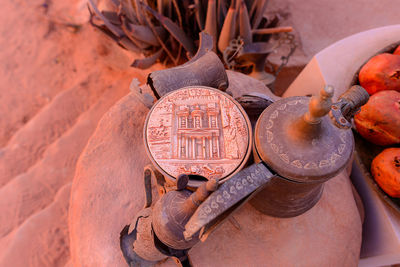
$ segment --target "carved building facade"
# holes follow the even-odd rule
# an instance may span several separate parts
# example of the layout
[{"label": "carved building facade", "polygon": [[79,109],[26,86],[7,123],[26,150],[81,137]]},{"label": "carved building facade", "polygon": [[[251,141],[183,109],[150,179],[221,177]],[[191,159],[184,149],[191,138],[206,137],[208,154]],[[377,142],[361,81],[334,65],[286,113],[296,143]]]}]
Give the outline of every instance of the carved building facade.
[{"label": "carved building facade", "polygon": [[221,143],[223,137],[221,123],[221,118],[219,104],[215,102],[191,105],[180,105],[175,107],[175,115],[173,119],[176,126],[176,139],[173,145],[174,145],[174,158],[182,160],[188,159],[205,160],[214,160],[223,158],[223,153]]}]

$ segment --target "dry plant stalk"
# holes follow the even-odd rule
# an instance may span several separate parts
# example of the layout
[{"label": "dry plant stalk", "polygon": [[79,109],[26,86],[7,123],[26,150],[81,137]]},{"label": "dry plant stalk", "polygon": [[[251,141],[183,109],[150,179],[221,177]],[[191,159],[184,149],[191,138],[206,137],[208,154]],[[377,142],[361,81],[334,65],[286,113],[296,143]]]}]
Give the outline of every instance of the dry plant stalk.
[{"label": "dry plant stalk", "polygon": [[203,31],[213,36],[214,50],[222,59],[222,54],[231,41],[240,37],[247,43],[258,42],[268,42],[271,33],[286,32],[288,27],[276,28],[279,21],[278,15],[270,19],[264,16],[267,6],[268,0],[185,0],[181,1],[173,0],[109,0],[108,10],[100,10],[93,0],[88,0],[92,24],[110,36],[124,48],[145,55],[144,59],[137,59],[132,63],[133,67],[144,69],[149,67],[158,61],[168,65],[179,65],[190,59],[196,52],[199,41],[199,33]]}]

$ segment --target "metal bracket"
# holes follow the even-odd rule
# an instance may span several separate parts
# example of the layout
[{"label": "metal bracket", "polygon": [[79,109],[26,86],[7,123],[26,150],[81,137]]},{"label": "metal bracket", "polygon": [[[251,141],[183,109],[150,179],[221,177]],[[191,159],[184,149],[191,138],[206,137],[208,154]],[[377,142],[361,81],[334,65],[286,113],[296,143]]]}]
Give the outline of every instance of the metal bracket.
[{"label": "metal bracket", "polygon": [[339,127],[337,128],[347,129],[351,128],[351,120],[353,116],[359,112],[361,106],[367,103],[369,99],[369,95],[364,88],[358,85],[354,85],[339,97],[339,101],[335,103],[331,106],[331,110],[329,115],[335,126]]}]

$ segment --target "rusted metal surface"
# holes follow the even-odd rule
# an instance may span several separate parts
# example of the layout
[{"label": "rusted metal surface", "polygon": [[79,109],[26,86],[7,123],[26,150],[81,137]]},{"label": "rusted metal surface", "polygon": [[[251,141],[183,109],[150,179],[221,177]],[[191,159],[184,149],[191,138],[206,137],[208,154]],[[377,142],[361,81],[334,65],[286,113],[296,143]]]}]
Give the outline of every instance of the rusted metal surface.
[{"label": "rusted metal surface", "polygon": [[[153,107],[148,114],[145,125],[144,136],[147,152],[154,165],[165,175],[173,180],[181,174],[201,175],[207,179],[216,178],[222,182],[229,178],[245,164],[250,154],[251,148],[252,136],[250,123],[245,112],[239,104],[227,94],[211,88],[197,86],[179,89],[161,98]],[[204,181],[190,180],[188,186],[197,187]]]},{"label": "rusted metal surface", "polygon": [[[333,88],[328,86],[320,91],[320,97],[294,97],[277,101],[266,108],[258,120],[255,131],[255,157],[258,164],[241,171],[224,184],[205,201],[196,212],[186,226],[185,236],[189,237],[201,229],[211,229],[213,224],[217,223],[219,215],[227,217],[226,213],[232,213],[234,206],[242,200],[249,201],[260,212],[277,217],[291,217],[299,215],[313,207],[321,197],[323,189],[323,184],[327,179],[331,178],[345,167],[353,153],[354,143],[351,131],[337,128],[327,115],[331,109],[332,104]],[[250,176],[245,172],[258,167],[264,169],[262,173],[269,173],[268,179],[254,188],[249,189],[245,178]],[[352,108],[357,108],[365,102],[363,89],[357,88],[358,93],[352,89],[345,95],[347,103],[352,103]],[[236,193],[235,186],[243,187],[240,181],[245,182],[247,188]],[[231,200],[229,190],[235,192],[234,196]],[[271,167],[271,172],[267,169]]]},{"label": "rusted metal surface", "polygon": [[199,231],[204,227],[208,227],[215,220],[229,210],[236,204],[248,196],[259,188],[262,188],[267,185],[273,176],[273,175],[263,163],[254,164],[238,173],[226,182],[221,185],[218,190],[211,194],[196,211],[187,223],[185,227],[185,231],[184,235],[187,240],[190,240]]},{"label": "rusted metal surface", "polygon": [[[255,148],[256,160],[265,162],[268,166],[284,178],[273,179],[271,183],[249,201],[259,211],[275,217],[291,217],[299,215],[313,207],[318,201],[322,194],[324,182],[342,170],[348,163],[354,151],[354,139],[351,131],[338,126],[332,115],[332,111],[343,120],[349,119],[361,105],[366,103],[366,91],[361,87],[351,88],[340,98],[338,103],[347,103],[347,105],[340,106],[336,103],[332,105],[333,88],[326,86],[320,93],[320,97],[294,97],[277,101],[264,111],[257,123],[255,131]],[[330,111],[331,119],[327,115]]]},{"label": "rusted metal surface", "polygon": [[183,235],[186,224],[200,204],[206,199],[209,194],[217,189],[218,182],[214,179],[202,184],[193,194],[190,190],[171,191],[161,198],[155,205],[152,212],[153,219],[152,224],[155,234],[159,240],[169,247],[178,250],[183,250],[188,249],[195,245],[199,240],[197,236],[194,236],[191,240],[186,240]]},{"label": "rusted metal surface", "polygon": [[[307,114],[314,114],[314,110],[318,105],[322,105],[322,100],[315,98],[318,103],[314,106],[314,101],[309,97],[291,97],[276,102],[271,105],[263,112],[258,121],[255,130],[255,147],[258,154],[265,163],[281,176],[297,182],[309,183],[316,182],[322,182],[332,177],[345,167],[353,153],[354,143],[352,134],[350,130],[342,130],[333,125],[329,117],[325,115],[330,111],[330,105],[321,113],[315,118],[307,119]],[[315,113],[320,112],[316,109]]]},{"label": "rusted metal surface", "polygon": [[177,180],[176,190],[171,190],[161,196],[154,206],[148,207],[152,204],[151,181],[154,180],[157,184],[161,184],[151,168],[148,165],[144,170],[146,198],[145,208],[138,212],[130,225],[125,226],[121,232],[120,241],[121,250],[129,266],[152,266],[158,261],[171,257],[175,260],[178,266],[191,266],[187,253],[187,251],[199,241],[198,236],[194,236],[191,240],[186,240],[183,235],[185,224],[203,201],[218,187],[218,180],[212,179],[207,182],[202,184],[194,193],[186,189],[189,178],[186,174],[180,175]]},{"label": "rusted metal surface", "polygon": [[151,88],[156,97],[159,98],[167,93],[180,88],[193,85],[200,86],[207,86],[219,89],[224,91],[228,88],[229,84],[227,75],[224,66],[215,53],[211,51],[213,47],[213,40],[211,36],[204,32],[200,32],[200,42],[198,51],[191,60],[182,65],[172,68],[153,72],[149,74],[147,83]]},{"label": "rusted metal surface", "polygon": [[313,207],[318,201],[322,195],[324,183],[298,183],[275,175],[263,190],[253,196],[248,202],[259,211],[263,213],[274,217],[287,218],[294,217],[302,214]]},{"label": "rusted metal surface", "polygon": [[183,87],[196,85],[213,87],[222,90],[226,90],[228,87],[228,80],[225,69],[218,57],[214,52],[210,51],[195,61],[189,61],[187,64],[169,69],[152,72],[148,78],[148,83],[158,98],[172,91]]},{"label": "rusted metal surface", "polygon": [[[136,254],[143,254],[143,259],[153,259],[160,256],[150,249],[146,253],[140,252],[144,246],[153,246],[164,255],[177,257],[182,262],[188,262],[187,251],[200,240],[204,240],[212,231],[247,201],[262,213],[277,217],[291,217],[300,215],[314,206],[321,197],[325,181],[334,176],[344,168],[352,156],[354,143],[351,131],[339,126],[331,112],[338,111],[338,115],[348,120],[368,99],[362,87],[353,87],[340,98],[338,103],[332,104],[333,88],[327,85],[316,97],[293,97],[279,100],[271,104],[273,100],[268,98],[264,99],[266,108],[258,120],[255,129],[254,153],[256,162],[243,170],[239,171],[247,159],[248,146],[251,141],[249,121],[237,103],[217,90],[204,87],[188,87],[177,90],[165,96],[154,105],[148,116],[145,126],[145,140],[149,154],[156,165],[165,173],[175,171],[171,177],[177,177],[176,184],[177,191],[168,191],[153,207],[150,218],[154,236],[151,240],[151,234],[143,235]],[[203,175],[197,167],[194,171],[183,169],[184,163],[194,166],[198,164],[207,164],[209,170],[216,170],[206,183],[202,183],[195,193],[184,188],[191,182],[187,175]],[[220,174],[229,172],[232,176],[218,187],[217,166],[225,170]],[[235,163],[235,167],[230,169],[226,164],[228,160]],[[200,136],[202,142],[192,141]],[[146,191],[150,184],[145,179]],[[213,140],[213,136],[218,136],[218,142]],[[151,202],[148,196],[146,207]],[[178,150],[174,149],[176,142]],[[145,178],[150,175],[145,172]]]},{"label": "rusted metal surface", "polygon": [[162,254],[157,248],[156,246],[151,224],[152,222],[152,215],[151,217],[152,209],[150,208],[145,208],[138,213],[135,217],[131,224],[123,229],[121,233],[121,249],[126,260],[130,266],[153,266],[156,262],[167,258],[167,255]]}]

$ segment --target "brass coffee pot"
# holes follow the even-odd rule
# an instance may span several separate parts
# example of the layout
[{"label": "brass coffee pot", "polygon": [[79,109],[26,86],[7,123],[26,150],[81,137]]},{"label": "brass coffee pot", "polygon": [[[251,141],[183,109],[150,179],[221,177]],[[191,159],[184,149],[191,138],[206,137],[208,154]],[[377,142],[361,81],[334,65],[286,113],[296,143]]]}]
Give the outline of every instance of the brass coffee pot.
[{"label": "brass coffee pot", "polygon": [[265,214],[276,217],[292,217],[300,215],[313,207],[318,201],[322,195],[324,182],[333,177],[345,168],[350,161],[354,150],[354,139],[350,127],[350,119],[369,98],[368,93],[360,86],[353,86],[340,97],[337,103],[332,104],[333,87],[325,86],[318,96],[309,97],[303,96],[285,98],[271,104],[262,112],[255,126],[253,152],[255,157],[255,163],[244,169],[223,184],[202,203],[185,226],[184,236],[188,239],[200,231],[204,237],[220,222],[236,208],[247,201],[258,210]]},{"label": "brass coffee pot", "polygon": [[136,266],[144,266],[171,256],[182,266],[190,266],[187,256],[187,251],[200,240],[204,240],[215,228],[238,208],[247,201],[262,213],[277,217],[292,217],[300,215],[313,207],[321,197],[324,183],[344,169],[351,159],[354,148],[354,139],[350,127],[351,118],[368,99],[368,94],[361,86],[354,86],[342,95],[337,103],[332,104],[333,87],[325,86],[318,96],[309,97],[303,96],[281,99],[269,105],[258,118],[255,128],[253,152],[255,163],[237,173],[218,187],[218,181],[213,179],[204,183],[193,193],[185,188],[189,179],[189,175],[180,175],[176,181],[176,190],[165,193],[152,209],[148,205],[138,214],[129,230],[125,228],[121,234],[121,247],[128,262]]}]

